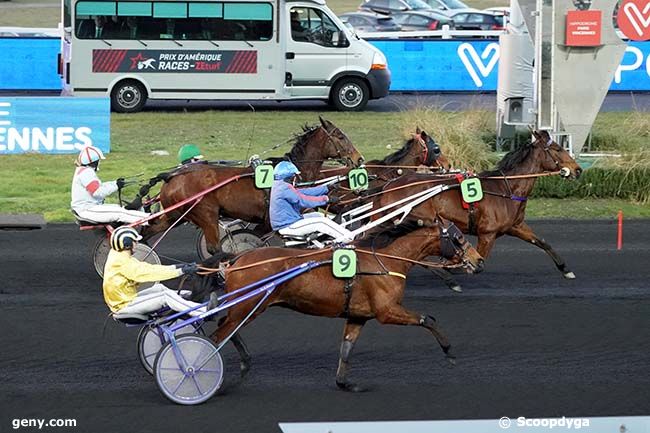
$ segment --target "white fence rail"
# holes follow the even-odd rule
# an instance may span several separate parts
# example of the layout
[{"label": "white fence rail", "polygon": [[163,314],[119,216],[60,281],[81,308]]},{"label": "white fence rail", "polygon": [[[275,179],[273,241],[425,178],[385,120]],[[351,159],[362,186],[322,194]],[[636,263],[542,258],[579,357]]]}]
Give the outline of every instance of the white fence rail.
[{"label": "white fence rail", "polygon": [[0,37],[60,37],[61,33],[60,29],[56,28],[38,28],[16,27],[0,27]]},{"label": "white fence rail", "polygon": [[450,30],[449,25],[444,25],[441,30],[411,31],[387,32],[357,32],[358,36],[365,39],[398,39],[429,38],[439,38],[443,39],[462,38],[493,38],[506,33],[506,30],[490,30],[486,31],[472,30]]}]

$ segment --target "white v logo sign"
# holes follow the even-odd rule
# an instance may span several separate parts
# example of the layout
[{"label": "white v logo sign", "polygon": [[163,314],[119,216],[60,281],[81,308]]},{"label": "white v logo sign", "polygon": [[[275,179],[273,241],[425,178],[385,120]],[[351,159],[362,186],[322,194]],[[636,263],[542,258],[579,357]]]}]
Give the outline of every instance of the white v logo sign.
[{"label": "white v logo sign", "polygon": [[[499,59],[499,44],[494,42],[487,45],[480,57],[471,43],[464,43],[460,44],[457,50],[457,53],[477,87],[483,87],[483,81],[479,74],[485,79],[491,72]],[[487,65],[483,62],[489,58]]]}]

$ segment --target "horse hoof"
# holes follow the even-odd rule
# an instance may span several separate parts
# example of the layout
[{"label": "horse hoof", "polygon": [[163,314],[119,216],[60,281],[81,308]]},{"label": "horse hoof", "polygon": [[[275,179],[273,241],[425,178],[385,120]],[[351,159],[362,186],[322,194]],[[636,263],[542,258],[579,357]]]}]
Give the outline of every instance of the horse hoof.
[{"label": "horse hoof", "polygon": [[449,363],[451,366],[455,366],[456,365],[456,361],[455,357],[448,357],[446,358]]},{"label": "horse hoof", "polygon": [[456,285],[449,288],[451,289],[451,290],[457,293],[462,293],[462,287],[460,285]]},{"label": "horse hoof", "polygon": [[569,279],[575,279],[576,277],[574,273],[572,272],[566,272],[568,273],[564,273],[564,278]]},{"label": "horse hoof", "polygon": [[356,393],[365,391],[365,389],[356,384],[345,382],[337,382],[337,386],[343,391]]},{"label": "horse hoof", "polygon": [[250,364],[242,362],[241,364],[240,362],[240,377],[243,378],[245,377],[250,370]]}]

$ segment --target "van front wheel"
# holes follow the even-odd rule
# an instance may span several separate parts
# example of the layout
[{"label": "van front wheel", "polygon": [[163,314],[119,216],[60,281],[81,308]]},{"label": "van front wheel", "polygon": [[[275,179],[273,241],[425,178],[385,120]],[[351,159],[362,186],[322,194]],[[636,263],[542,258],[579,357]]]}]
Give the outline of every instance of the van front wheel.
[{"label": "van front wheel", "polygon": [[366,83],[361,79],[349,77],[340,79],[332,89],[330,100],[332,105],[339,111],[360,111],[364,109],[369,99],[369,89]]},{"label": "van front wheel", "polygon": [[140,111],[146,103],[147,97],[146,90],[143,85],[136,81],[129,80],[118,83],[113,89],[111,93],[111,105],[113,110],[117,112],[128,113]]}]

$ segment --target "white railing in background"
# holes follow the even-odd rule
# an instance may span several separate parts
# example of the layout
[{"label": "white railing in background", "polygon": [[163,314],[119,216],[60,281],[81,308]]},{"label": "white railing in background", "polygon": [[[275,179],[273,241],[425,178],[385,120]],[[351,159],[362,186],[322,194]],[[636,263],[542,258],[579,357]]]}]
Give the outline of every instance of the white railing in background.
[{"label": "white railing in background", "polygon": [[493,38],[506,33],[506,30],[491,30],[487,31],[471,30],[450,30],[449,25],[444,25],[441,30],[411,31],[387,32],[357,32],[358,36],[365,39],[378,39],[431,38],[451,39],[454,38],[472,38],[491,37]]},{"label": "white railing in background", "polygon": [[0,36],[5,37],[54,37],[61,38],[61,30],[58,28],[38,28],[16,27],[0,27]]},{"label": "white railing in background", "polygon": [[[450,30],[448,25],[444,25],[442,30],[412,31],[388,32],[357,32],[358,36],[365,39],[395,39],[432,38],[451,39],[455,37],[464,38],[497,37],[507,32],[503,30],[479,31],[475,30]],[[38,28],[16,27],[0,27],[0,36],[5,37],[39,37],[61,37],[61,28]],[[616,29],[617,35],[623,40],[628,40],[619,29]]]},{"label": "white railing in background", "polygon": [[[444,25],[441,30],[411,31],[387,32],[357,32],[358,36],[364,39],[403,39],[426,38],[439,38],[443,39],[464,38],[486,38],[490,37],[495,38],[502,34],[506,34],[507,30],[491,30],[487,31],[471,30],[450,30],[449,25]],[[617,35],[623,40],[628,40],[620,30],[616,29]]]}]

